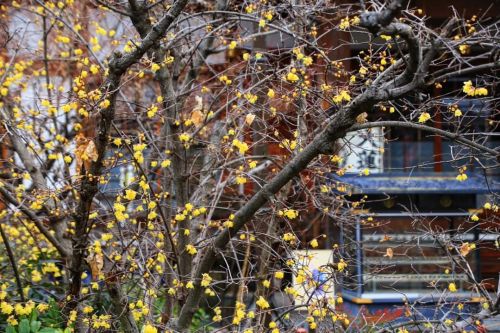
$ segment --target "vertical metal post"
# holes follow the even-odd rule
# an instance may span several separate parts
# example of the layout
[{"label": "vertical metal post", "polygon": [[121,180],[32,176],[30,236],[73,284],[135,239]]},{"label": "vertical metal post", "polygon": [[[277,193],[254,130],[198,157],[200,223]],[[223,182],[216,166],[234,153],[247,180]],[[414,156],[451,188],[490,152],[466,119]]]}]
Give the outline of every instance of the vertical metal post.
[{"label": "vertical metal post", "polygon": [[359,295],[360,297],[363,292],[363,263],[362,240],[362,232],[361,228],[360,217],[356,218],[356,247],[357,271],[358,297]]},{"label": "vertical metal post", "polygon": [[[477,281],[482,281],[481,266],[480,246],[477,246],[476,248],[474,253],[475,257],[475,270],[474,274]],[[479,221],[475,221],[474,234],[474,244],[475,242],[476,246],[479,239],[480,233],[480,226]]]}]

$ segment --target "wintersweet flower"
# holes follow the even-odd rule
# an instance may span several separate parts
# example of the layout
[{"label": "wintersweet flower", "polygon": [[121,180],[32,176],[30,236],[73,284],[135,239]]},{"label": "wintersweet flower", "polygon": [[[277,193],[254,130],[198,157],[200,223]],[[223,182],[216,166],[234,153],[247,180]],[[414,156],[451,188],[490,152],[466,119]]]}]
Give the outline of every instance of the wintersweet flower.
[{"label": "wintersweet flower", "polygon": [[186,251],[191,255],[195,255],[197,252],[196,248],[193,245],[189,244],[187,245],[186,246]]},{"label": "wintersweet flower", "polygon": [[264,309],[268,309],[270,306],[266,299],[264,299],[261,295],[258,300],[257,299],[256,304],[259,308]]},{"label": "wintersweet flower", "polygon": [[293,72],[289,72],[286,76],[286,80],[293,83],[297,82],[299,80],[299,76]]},{"label": "wintersweet flower", "polygon": [[419,116],[418,121],[420,123],[424,123],[428,121],[431,117],[429,113],[425,112],[424,112]]},{"label": "wintersweet flower", "polygon": [[476,96],[487,96],[488,94],[488,90],[485,88],[478,88],[474,87],[471,80],[464,82],[463,87],[463,92],[467,94],[469,96],[475,97]]},{"label": "wintersweet flower", "polygon": [[157,333],[157,329],[153,326],[149,324],[146,324],[143,329],[143,333]]},{"label": "wintersweet flower", "polygon": [[210,275],[206,273],[203,273],[202,277],[201,286],[204,287],[208,287],[212,281],[213,280],[211,276],[210,278]]},{"label": "wintersweet flower", "polygon": [[313,239],[310,243],[310,244],[312,248],[317,248],[319,245],[317,239]]}]

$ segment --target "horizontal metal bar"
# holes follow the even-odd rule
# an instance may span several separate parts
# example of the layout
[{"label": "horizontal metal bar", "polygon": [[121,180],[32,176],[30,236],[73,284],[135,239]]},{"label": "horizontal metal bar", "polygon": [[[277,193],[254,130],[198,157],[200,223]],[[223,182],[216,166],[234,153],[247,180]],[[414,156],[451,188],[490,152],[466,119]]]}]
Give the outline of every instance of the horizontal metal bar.
[{"label": "horizontal metal bar", "polygon": [[374,212],[372,213],[361,213],[357,216],[364,217],[416,217],[414,216],[423,217],[467,217],[471,215],[470,213],[466,212],[413,212],[415,213],[409,212],[382,212],[378,213]]},{"label": "horizontal metal bar", "polygon": [[375,275],[363,275],[363,282],[409,282],[434,281],[438,282],[467,281],[468,279],[467,274],[416,274],[379,274]]},{"label": "horizontal metal bar", "polygon": [[410,265],[433,264],[446,264],[451,262],[451,258],[445,257],[421,257],[399,258],[394,258],[390,259],[385,257],[365,257],[364,263],[371,265]]}]

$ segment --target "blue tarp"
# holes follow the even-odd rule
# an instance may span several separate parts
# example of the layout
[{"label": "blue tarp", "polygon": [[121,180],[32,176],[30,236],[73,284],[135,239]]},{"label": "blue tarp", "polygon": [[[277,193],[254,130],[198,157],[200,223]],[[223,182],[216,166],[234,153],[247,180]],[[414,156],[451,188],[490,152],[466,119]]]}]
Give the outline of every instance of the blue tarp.
[{"label": "blue tarp", "polygon": [[368,176],[361,176],[358,174],[346,174],[342,176],[331,174],[332,183],[337,183],[346,185],[351,193],[358,194],[375,194],[388,193],[392,194],[403,193],[419,194],[420,193],[481,193],[500,193],[500,178],[491,176],[486,177],[482,174],[466,172],[468,178],[464,181],[458,181],[456,178],[457,174],[428,172],[430,173],[388,173],[372,174]]}]

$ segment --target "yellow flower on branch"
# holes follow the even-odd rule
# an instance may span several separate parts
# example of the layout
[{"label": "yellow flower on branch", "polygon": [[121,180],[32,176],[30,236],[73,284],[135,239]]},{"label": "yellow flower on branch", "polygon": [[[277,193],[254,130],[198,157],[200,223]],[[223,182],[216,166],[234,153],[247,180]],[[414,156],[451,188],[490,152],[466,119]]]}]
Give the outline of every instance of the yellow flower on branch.
[{"label": "yellow flower on branch", "polygon": [[196,248],[193,245],[189,244],[187,245],[186,246],[186,251],[191,255],[195,255],[197,252]]},{"label": "yellow flower on branch", "polygon": [[259,308],[264,309],[268,309],[270,306],[267,300],[260,296],[258,300],[257,299],[256,304]]},{"label": "yellow flower on branch", "polygon": [[475,97],[476,96],[487,96],[488,94],[488,90],[485,88],[478,88],[474,87],[471,80],[464,82],[463,87],[463,92],[467,94],[469,96]]},{"label": "yellow flower on branch", "polygon": [[299,80],[299,76],[293,72],[289,72],[286,76],[286,80],[293,83],[297,82]]},{"label": "yellow flower on branch", "polygon": [[428,121],[431,117],[429,113],[425,112],[424,112],[419,116],[418,121],[420,123],[424,123]]},{"label": "yellow flower on branch", "polygon": [[157,333],[157,329],[153,326],[149,324],[146,324],[143,328],[143,333]]}]

